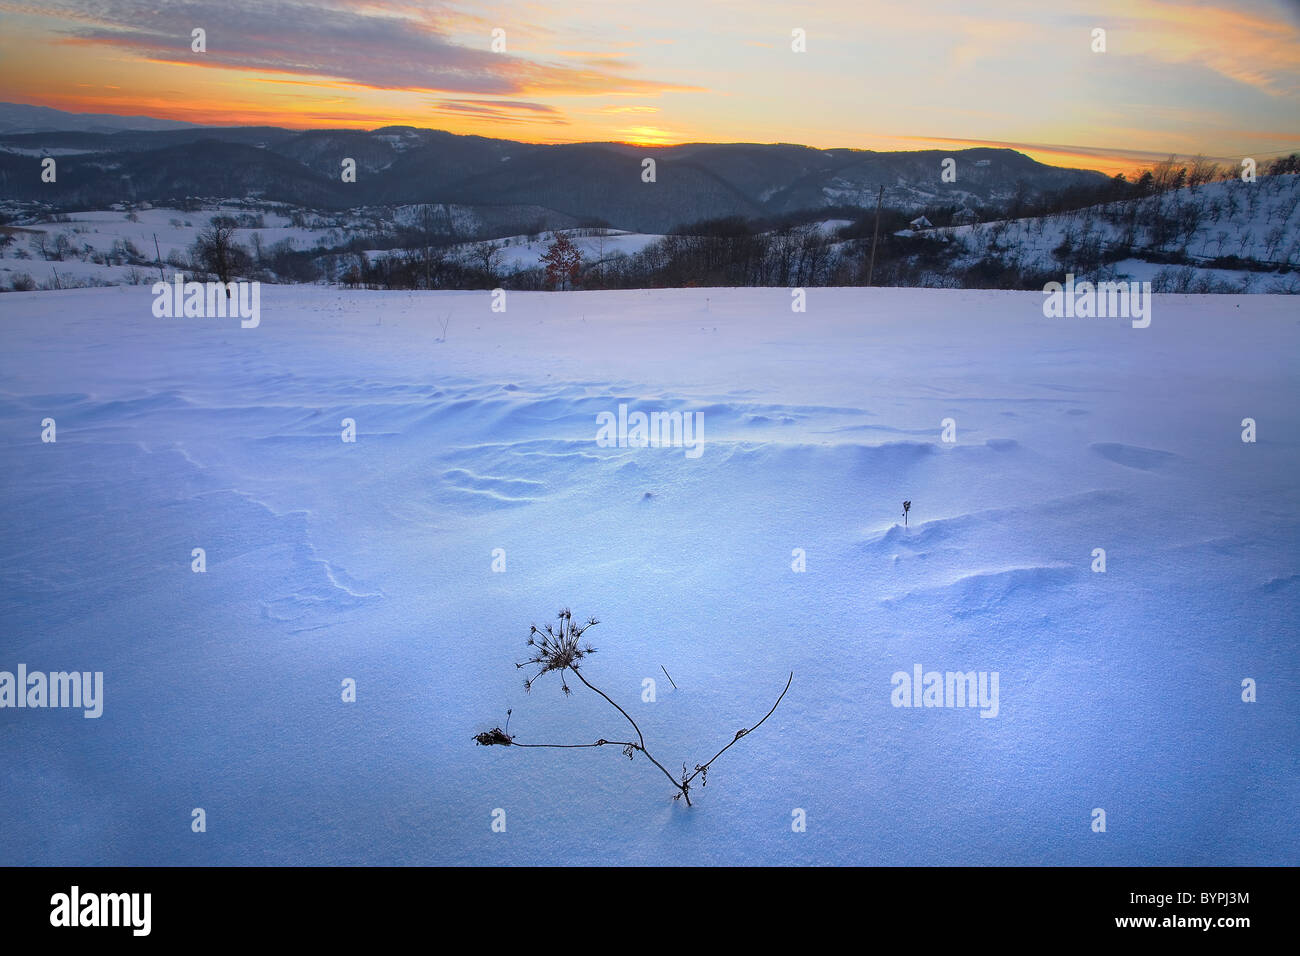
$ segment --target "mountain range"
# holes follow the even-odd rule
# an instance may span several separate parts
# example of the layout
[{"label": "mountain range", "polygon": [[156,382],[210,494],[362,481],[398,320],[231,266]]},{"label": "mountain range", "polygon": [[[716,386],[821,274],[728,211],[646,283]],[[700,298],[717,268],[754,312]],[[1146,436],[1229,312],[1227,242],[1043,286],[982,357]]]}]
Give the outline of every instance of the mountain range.
[{"label": "mountain range", "polygon": [[[661,233],[691,222],[732,216],[772,219],[808,210],[874,207],[879,186],[891,208],[920,209],[928,205],[984,206],[1004,201],[1018,192],[1034,194],[1103,183],[1102,173],[1047,166],[1011,149],[980,148],[940,151],[883,152],[845,148],[823,149],[791,144],[705,143],[655,147],[606,142],[542,145],[398,125],[371,130],[293,130],[275,127],[204,127],[146,118],[75,114],[14,104],[0,104],[0,199],[47,203],[53,209],[101,208],[114,203],[168,203],[186,199],[255,199],[323,209],[438,203],[475,207],[495,221],[525,218],[551,226],[598,222],[626,230]],[[956,160],[956,182],[942,182],[940,168],[948,156]],[[42,181],[42,158],[56,159],[56,182]],[[356,182],[343,182],[343,164],[355,160]],[[645,159],[655,160],[654,182],[642,180]]]}]

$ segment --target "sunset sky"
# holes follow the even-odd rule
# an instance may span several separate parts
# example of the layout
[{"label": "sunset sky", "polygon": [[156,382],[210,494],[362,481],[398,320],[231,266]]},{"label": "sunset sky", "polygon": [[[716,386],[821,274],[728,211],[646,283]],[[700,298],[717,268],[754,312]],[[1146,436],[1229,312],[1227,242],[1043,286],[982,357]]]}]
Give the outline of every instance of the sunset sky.
[{"label": "sunset sky", "polygon": [[[138,114],[209,124],[262,124],[301,128],[366,128],[402,124],[546,143],[599,140],[660,144],[702,141],[791,142],[823,147],[910,149],[992,145],[1015,147],[1044,162],[1118,171],[1166,157],[1199,153],[1233,162],[1300,150],[1300,0],[918,0],[914,2],[729,0],[557,0],[553,2],[286,2],[282,0],[51,0],[37,4],[0,0],[0,100],[82,112]],[[191,31],[206,30],[207,53],[191,52]],[[1106,53],[1091,51],[1093,28],[1106,29]],[[491,51],[493,28],[505,30],[506,52]],[[791,51],[795,28],[806,31],[807,52]]]}]

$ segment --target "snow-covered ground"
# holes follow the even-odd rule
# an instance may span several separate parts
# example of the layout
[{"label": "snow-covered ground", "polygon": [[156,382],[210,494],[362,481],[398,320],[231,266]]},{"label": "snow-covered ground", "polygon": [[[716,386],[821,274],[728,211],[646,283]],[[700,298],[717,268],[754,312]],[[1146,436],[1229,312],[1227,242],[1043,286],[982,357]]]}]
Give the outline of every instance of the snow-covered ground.
[{"label": "snow-covered ground", "polygon": [[[1293,864],[1300,860],[1297,665],[1300,505],[1300,319],[1286,296],[1157,296],[1149,329],[1115,319],[1044,319],[1041,294],[814,288],[796,315],[787,289],[510,294],[506,313],[493,313],[489,293],[382,293],[267,285],[257,329],[230,319],[156,319],[144,286],[0,296],[0,428],[4,521],[0,536],[0,669],[103,671],[104,716],[85,720],[79,711],[0,709],[0,864],[472,863]],[[791,690],[769,721],[718,759],[688,810],[641,754],[629,762],[615,747],[559,751],[474,746],[473,735],[506,722],[521,743],[629,739],[622,716],[581,684],[566,698],[554,673],[523,693],[528,631],[563,607],[599,618],[583,673],[637,718],[652,753],[671,770],[703,761],[765,713],[793,670]],[[996,717],[974,708],[894,707],[894,675],[915,667],[1000,675]],[[597,416],[628,410],[703,413],[703,450],[599,446]],[[1241,441],[1243,418],[1257,421],[1258,442]],[[1244,679],[1257,681],[1258,703],[1242,702]],[[206,549],[206,572],[192,572],[193,548]],[[191,832],[194,809],[206,811],[206,833]],[[45,418],[56,420],[57,441],[41,442]]]},{"label": "snow-covered ground", "polygon": [[[55,290],[60,284],[109,285],[155,282],[158,278],[157,260],[188,259],[190,248],[216,216],[238,217],[241,213],[260,216],[264,227],[239,229],[238,242],[247,246],[256,234],[266,250],[285,240],[294,250],[311,250],[340,240],[339,230],[291,226],[289,218],[268,208],[237,205],[214,205],[201,211],[188,211],[162,207],[134,210],[96,210],[65,214],[56,221],[41,218],[21,225],[13,243],[0,254],[0,287],[9,288],[15,276],[28,275],[38,284]],[[55,245],[62,235],[66,250],[56,260],[52,256]],[[176,270],[168,265],[165,270],[169,277]],[[40,251],[43,243],[50,255]],[[143,260],[132,266],[131,259]]]}]

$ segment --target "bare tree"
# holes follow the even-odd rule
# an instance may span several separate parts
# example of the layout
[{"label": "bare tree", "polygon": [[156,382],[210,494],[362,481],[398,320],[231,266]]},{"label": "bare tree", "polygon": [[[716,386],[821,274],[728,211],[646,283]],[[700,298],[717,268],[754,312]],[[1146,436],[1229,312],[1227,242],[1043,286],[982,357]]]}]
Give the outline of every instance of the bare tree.
[{"label": "bare tree", "polygon": [[482,242],[472,247],[470,251],[470,258],[481,270],[490,284],[495,281],[497,272],[500,267],[502,255],[501,248],[494,242]]},{"label": "bare tree", "polygon": [[1198,191],[1199,186],[1213,181],[1219,173],[1219,164],[1199,154],[1193,159],[1187,182],[1194,194]]},{"label": "bare tree", "polygon": [[418,222],[422,243],[422,262],[424,270],[425,289],[433,289],[433,275],[435,263],[440,273],[445,254],[441,249],[435,254],[437,248],[436,239],[438,232],[437,216],[432,205],[426,203],[420,207]]},{"label": "bare tree", "polygon": [[1185,248],[1196,235],[1204,215],[1204,211],[1197,202],[1189,202],[1179,206],[1177,210],[1176,227],[1177,232]]},{"label": "bare tree", "polygon": [[1236,187],[1240,181],[1234,179],[1226,193],[1227,212],[1229,220],[1235,219],[1240,209],[1240,199]]},{"label": "bare tree", "polygon": [[1271,261],[1286,237],[1286,231],[1283,225],[1279,225],[1269,232],[1265,238],[1265,254]]},{"label": "bare tree", "polygon": [[219,281],[225,285],[226,297],[230,296],[230,284],[241,250],[234,241],[236,228],[233,222],[225,217],[214,217],[208,228],[202,231],[197,238],[194,245],[195,261],[206,271],[215,275]]}]

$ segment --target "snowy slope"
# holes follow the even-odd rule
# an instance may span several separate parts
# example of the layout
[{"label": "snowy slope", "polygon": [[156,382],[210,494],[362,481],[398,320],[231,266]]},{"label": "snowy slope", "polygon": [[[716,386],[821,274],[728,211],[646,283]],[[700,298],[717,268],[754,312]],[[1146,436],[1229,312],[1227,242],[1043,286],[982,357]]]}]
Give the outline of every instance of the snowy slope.
[{"label": "snowy slope", "polygon": [[[1300,175],[1263,176],[1251,184],[1236,179],[1176,190],[1140,200],[1106,204],[1047,216],[937,229],[928,234],[959,240],[968,253],[956,261],[968,263],[987,255],[1018,259],[1047,268],[1069,267],[1078,261],[1080,248],[1123,245],[1140,254],[1184,252],[1195,262],[1233,256],[1294,268],[1300,261]],[[1143,269],[1132,269],[1132,261],[1115,265],[1116,274],[1130,278],[1142,278]],[[1178,226],[1161,235],[1150,226],[1159,216]]]},{"label": "snowy slope", "polygon": [[[155,320],[148,286],[0,296],[0,435],[6,520],[0,531],[0,668],[103,670],[106,710],[96,721],[68,711],[0,710],[0,864],[456,863],[1295,864],[1300,857],[1296,739],[1300,500],[1299,321],[1288,297],[1157,296],[1149,329],[1119,321],[1044,319],[1039,293],[813,289],[796,316],[787,289],[511,294],[506,313],[492,313],[488,293],[381,293],[267,285],[258,329],[221,319]],[[565,751],[475,747],[472,735],[506,722],[522,742],[585,742],[629,733],[614,709],[580,686],[566,699],[554,674],[523,693],[527,632],[565,606],[600,619],[585,675],[635,715],[654,754],[672,770],[701,761],[764,714],[793,670],[793,687],[770,721],[719,759],[688,811],[654,767],[610,748]],[[924,669],[999,672],[999,712],[891,706],[892,674]],[[632,409],[703,412],[705,449],[598,447],[596,416]],[[1257,419],[1258,443],[1240,441],[1242,418]],[[1240,701],[1245,677],[1259,681],[1259,703]],[[40,443],[43,418],[57,420],[57,443]],[[1090,571],[1093,548],[1107,549],[1107,573]],[[207,572],[191,572],[192,548],[206,548]],[[193,808],[207,811],[207,833],[190,832]],[[357,680],[357,702],[340,701],[343,679]],[[1089,828],[1096,807],[1109,815],[1105,835]],[[356,420],[357,442],[340,440],[343,418]],[[956,443],[941,442],[942,419],[955,419]],[[807,833],[791,832],[794,809],[807,811]],[[645,678],[658,680],[656,702],[641,701]],[[491,831],[495,809],[506,810],[507,832]]]},{"label": "snowy slope", "polygon": [[[117,210],[98,210],[64,214],[57,222],[39,218],[21,227],[13,244],[0,255],[0,287],[9,287],[16,275],[30,275],[39,285],[55,290],[57,284],[111,285],[155,282],[158,278],[157,258],[187,260],[192,245],[215,216],[235,216],[248,211],[240,205],[215,206],[199,211],[184,211],[162,206],[128,212]],[[289,218],[268,207],[252,207],[266,227],[239,230],[238,241],[247,247],[256,234],[266,249],[287,239],[294,249],[307,250],[338,241],[339,235],[326,228],[313,229],[292,226]],[[64,236],[69,250],[58,260],[47,259],[40,249],[41,239],[51,251],[58,236]],[[169,279],[175,268],[169,266],[165,268]],[[112,261],[95,261],[106,256]]]}]

